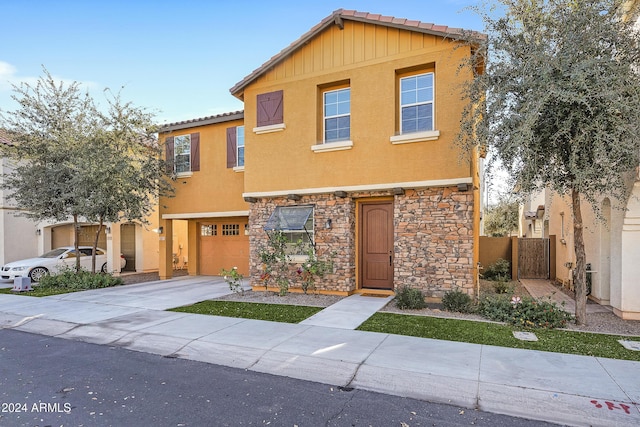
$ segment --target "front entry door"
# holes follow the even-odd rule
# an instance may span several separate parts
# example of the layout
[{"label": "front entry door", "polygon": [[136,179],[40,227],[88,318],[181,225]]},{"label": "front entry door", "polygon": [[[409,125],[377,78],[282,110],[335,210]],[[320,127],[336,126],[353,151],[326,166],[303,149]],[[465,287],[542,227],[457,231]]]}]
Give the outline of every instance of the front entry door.
[{"label": "front entry door", "polygon": [[362,203],[359,210],[360,218],[360,280],[361,288],[393,290],[393,243],[394,239],[393,218],[393,201],[383,202]]}]

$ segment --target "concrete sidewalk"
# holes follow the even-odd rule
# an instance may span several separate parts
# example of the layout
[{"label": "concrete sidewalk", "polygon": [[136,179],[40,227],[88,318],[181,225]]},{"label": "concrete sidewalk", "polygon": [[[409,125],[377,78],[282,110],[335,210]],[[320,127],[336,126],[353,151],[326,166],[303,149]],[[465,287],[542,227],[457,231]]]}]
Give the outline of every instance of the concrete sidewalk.
[{"label": "concrete sidewalk", "polygon": [[[178,279],[40,298],[0,294],[0,327],[124,348],[167,356],[200,361],[341,386],[365,389],[379,392],[571,425],[618,426],[640,426],[640,363],[626,361],[479,345],[352,330],[348,324],[328,326],[337,317],[327,308],[326,324],[319,315],[298,325],[243,319],[169,312],[165,309],[216,297],[230,292],[223,279],[212,277],[184,277]],[[363,315],[372,311],[366,300],[347,298],[333,313],[362,310]],[[376,304],[382,304],[383,298],[376,298]],[[351,307],[344,309],[347,299]]]}]

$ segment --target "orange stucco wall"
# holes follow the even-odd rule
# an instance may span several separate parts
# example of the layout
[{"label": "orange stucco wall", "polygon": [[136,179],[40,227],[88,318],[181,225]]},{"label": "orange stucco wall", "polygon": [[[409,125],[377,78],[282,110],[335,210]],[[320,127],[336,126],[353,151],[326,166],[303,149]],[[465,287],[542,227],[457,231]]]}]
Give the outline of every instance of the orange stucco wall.
[{"label": "orange stucco wall", "polygon": [[200,170],[194,172],[188,177],[179,177],[174,181],[175,193],[174,197],[160,199],[160,214],[175,214],[244,211],[248,210],[248,204],[242,199],[243,185],[243,172],[236,172],[231,168],[226,168],[226,128],[243,125],[242,120],[224,122],[181,130],[161,135],[161,141],[165,141],[167,137],[183,135],[200,132]]},{"label": "orange stucco wall", "polygon": [[[433,36],[345,20],[343,31],[336,26],[330,27],[245,89],[246,166],[244,191],[248,193],[284,190],[464,178],[474,176],[470,163],[460,160],[462,156],[453,143],[459,128],[460,114],[463,107],[459,92],[459,84],[462,78],[456,71],[462,57],[470,52],[466,46],[454,51],[454,43]],[[396,145],[391,144],[390,138],[398,133],[398,88],[399,74],[416,70],[435,71],[435,130],[441,131],[438,140]],[[320,153],[313,152],[310,147],[320,143],[322,121],[321,88],[333,83],[342,84],[347,82],[351,89],[351,139],[354,145],[350,150]],[[256,135],[252,130],[256,125],[256,95],[282,89],[284,93],[284,131]]]}]

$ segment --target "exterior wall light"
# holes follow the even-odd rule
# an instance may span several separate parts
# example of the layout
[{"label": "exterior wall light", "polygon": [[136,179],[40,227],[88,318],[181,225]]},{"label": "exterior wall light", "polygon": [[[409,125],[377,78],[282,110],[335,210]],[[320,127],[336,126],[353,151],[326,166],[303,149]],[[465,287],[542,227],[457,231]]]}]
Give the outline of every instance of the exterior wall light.
[{"label": "exterior wall light", "polygon": [[42,230],[41,229],[37,229],[36,231],[36,235],[39,236],[42,234]]},{"label": "exterior wall light", "polygon": [[158,227],[160,228],[154,229],[152,231],[158,234],[163,234],[164,228],[163,230],[163,226]]},{"label": "exterior wall light", "polygon": [[324,228],[327,229],[327,230],[332,228],[332,219],[327,219],[324,225]]},{"label": "exterior wall light", "polygon": [[464,183],[461,183],[457,184],[458,191],[462,192],[466,192],[468,189],[468,184]]}]

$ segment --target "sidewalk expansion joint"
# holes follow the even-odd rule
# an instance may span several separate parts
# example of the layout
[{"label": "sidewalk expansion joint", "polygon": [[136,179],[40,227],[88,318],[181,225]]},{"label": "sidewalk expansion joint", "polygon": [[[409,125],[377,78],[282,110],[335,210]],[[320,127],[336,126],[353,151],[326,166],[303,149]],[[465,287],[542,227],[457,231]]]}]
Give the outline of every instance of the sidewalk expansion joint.
[{"label": "sidewalk expansion joint", "polygon": [[599,357],[595,357],[596,361],[607,374],[609,377],[616,385],[628,399],[628,402],[632,403],[638,412],[640,413],[640,402],[636,402],[633,397],[630,396],[625,390],[615,379],[602,363]]},{"label": "sidewalk expansion joint", "polygon": [[372,354],[389,338],[390,334],[385,334],[385,336],[383,340],[381,340],[369,354],[369,355],[362,360],[357,366],[353,374],[349,380],[345,385],[343,388],[348,388],[353,389],[352,384],[360,369],[366,362],[371,355]]},{"label": "sidewalk expansion joint", "polygon": [[483,355],[484,345],[481,345],[480,348],[479,360],[478,369],[478,377],[477,375],[475,402],[474,409],[479,410],[480,408],[480,395],[481,375],[482,369]]}]

